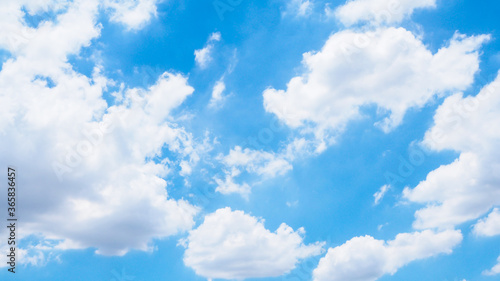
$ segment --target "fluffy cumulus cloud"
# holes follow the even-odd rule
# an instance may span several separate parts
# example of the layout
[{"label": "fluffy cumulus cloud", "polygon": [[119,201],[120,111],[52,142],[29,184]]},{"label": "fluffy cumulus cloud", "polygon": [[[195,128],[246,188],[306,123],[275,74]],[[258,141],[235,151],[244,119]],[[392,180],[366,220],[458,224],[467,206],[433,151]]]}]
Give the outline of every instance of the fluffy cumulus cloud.
[{"label": "fluffy cumulus cloud", "polygon": [[481,220],[476,224],[474,226],[474,233],[479,236],[491,236],[500,235],[500,210],[496,207],[486,218]]},{"label": "fluffy cumulus cloud", "polygon": [[241,171],[233,167],[230,171],[226,171],[224,179],[217,177],[214,178],[215,182],[217,185],[215,191],[226,195],[235,193],[240,194],[243,198],[248,199],[248,197],[251,192],[251,188],[249,184],[245,183],[237,183],[234,178],[241,174]]},{"label": "fluffy cumulus cloud", "polygon": [[451,253],[453,248],[461,242],[462,238],[460,231],[454,230],[449,230],[442,232],[436,232],[429,230],[421,232],[398,234],[395,239],[390,241],[377,240],[370,236],[356,237],[337,247],[329,249],[325,257],[321,259],[317,267],[313,272],[313,281],[341,281],[345,280],[362,281],[374,281],[386,274],[394,274],[398,269],[415,260],[422,259],[444,253],[448,254]]},{"label": "fluffy cumulus cloud", "polygon": [[380,115],[386,116],[376,124],[385,131],[389,131],[400,124],[407,110],[414,107],[421,107],[436,95],[466,89],[473,81],[473,77],[479,68],[478,50],[489,37],[485,35],[468,37],[457,33],[447,45],[434,54],[412,33],[402,28],[380,28],[373,31],[361,32],[346,30],[333,34],[319,52],[311,52],[304,54],[303,64],[307,69],[303,75],[292,78],[289,82],[286,90],[268,89],[264,91],[264,106],[267,111],[275,114],[288,125],[307,133],[314,133],[317,138],[324,139],[341,132],[347,122],[362,116],[362,106],[376,105]]},{"label": "fluffy cumulus cloud", "polygon": [[206,45],[201,49],[195,50],[194,54],[195,56],[195,61],[198,66],[202,69],[204,69],[208,67],[209,63],[213,60],[212,55],[212,54],[214,47],[214,43],[219,41],[221,40],[221,36],[220,32],[215,32],[213,33],[212,33],[207,41]]},{"label": "fluffy cumulus cloud", "polygon": [[111,15],[110,17],[111,21],[117,22],[123,24],[130,30],[136,30],[141,28],[149,22],[153,16],[156,16],[157,10],[157,4],[163,0],[103,0],[103,5],[105,8],[110,10]]},{"label": "fluffy cumulus cloud", "polygon": [[337,8],[332,14],[345,25],[348,26],[361,22],[365,22],[376,25],[383,24],[389,24],[398,23],[413,13],[414,10],[418,8],[427,8],[436,6],[436,0],[367,0],[350,0],[345,4]]},{"label": "fluffy cumulus cloud", "polygon": [[[197,208],[185,201],[168,198],[165,179],[171,171],[168,159],[163,157],[162,150],[168,149],[183,159],[194,161],[198,158],[191,135],[182,128],[171,123],[170,111],[179,105],[195,90],[187,84],[187,78],[179,74],[165,73],[148,89],[122,87],[116,95],[116,104],[109,106],[102,95],[113,82],[101,75],[100,67],[96,66],[90,78],[80,74],[67,61],[69,55],[78,54],[81,48],[90,45],[100,34],[98,1],[73,1],[58,15],[56,20],[43,22],[37,28],[27,28],[30,34],[15,46],[2,41],[0,45],[11,52],[11,57],[3,63],[0,73],[0,103],[2,107],[0,114],[0,150],[2,166],[13,165],[19,168],[23,188],[22,197],[23,207],[18,215],[23,218],[23,226],[20,230],[19,238],[33,235],[57,242],[48,248],[55,249],[96,248],[98,253],[109,255],[121,255],[132,249],[149,250],[152,240],[192,229]],[[8,11],[0,9],[1,14],[9,15],[12,26],[24,26],[21,14],[22,1],[3,1]],[[38,9],[47,9],[52,6],[42,6]]]},{"label": "fluffy cumulus cloud", "polygon": [[[434,125],[425,135],[423,143],[430,148],[437,151],[452,150],[460,153],[459,157],[452,163],[444,165],[429,173],[426,179],[412,189],[406,188],[403,196],[410,201],[425,204],[424,208],[415,212],[416,220],[413,225],[417,228],[441,228],[452,227],[468,221],[476,219],[490,211],[494,207],[500,205],[500,176],[497,172],[500,168],[500,153],[498,149],[500,145],[500,133],[497,129],[500,125],[500,75],[493,82],[486,86],[475,96],[469,96],[465,97],[461,94],[456,94],[447,98],[437,110],[434,117]],[[496,208],[487,219],[477,224],[475,228],[476,233],[487,235],[492,234],[498,231],[498,227],[490,225],[498,220],[498,212]]]},{"label": "fluffy cumulus cloud", "polygon": [[307,245],[303,243],[304,230],[301,228],[295,231],[284,223],[273,233],[264,227],[264,221],[251,216],[241,211],[233,211],[229,208],[224,208],[206,216],[204,222],[196,229],[190,231],[188,238],[183,242],[186,247],[184,258],[185,265],[193,268],[198,275],[211,279],[217,278],[226,279],[235,279],[239,280],[248,278],[271,277],[276,277],[290,272],[300,260],[320,254],[322,250],[322,243]]}]

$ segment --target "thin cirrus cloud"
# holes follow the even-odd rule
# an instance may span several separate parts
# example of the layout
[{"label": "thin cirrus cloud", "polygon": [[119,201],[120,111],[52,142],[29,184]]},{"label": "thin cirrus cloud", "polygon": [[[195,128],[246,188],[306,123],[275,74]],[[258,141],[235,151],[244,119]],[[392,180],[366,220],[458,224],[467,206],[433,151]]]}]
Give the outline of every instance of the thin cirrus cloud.
[{"label": "thin cirrus cloud", "polygon": [[250,278],[275,277],[283,275],[291,271],[300,260],[321,254],[323,250],[323,243],[304,245],[302,236],[305,232],[302,227],[295,231],[283,222],[274,233],[264,227],[264,221],[239,211],[234,211],[229,208],[224,208],[206,216],[203,223],[197,228],[189,232],[189,236],[181,242],[186,248],[184,256],[184,262],[186,266],[193,268],[196,273],[211,280],[216,278],[240,280]]},{"label": "thin cirrus cloud", "polygon": [[311,16],[314,4],[314,2],[313,1],[305,0],[286,0],[287,2],[285,10],[281,13],[283,17],[289,16],[297,18],[301,18]]},{"label": "thin cirrus cloud", "polygon": [[391,188],[391,186],[389,185],[384,185],[373,195],[374,197],[374,204],[377,205],[378,205],[385,195]]}]

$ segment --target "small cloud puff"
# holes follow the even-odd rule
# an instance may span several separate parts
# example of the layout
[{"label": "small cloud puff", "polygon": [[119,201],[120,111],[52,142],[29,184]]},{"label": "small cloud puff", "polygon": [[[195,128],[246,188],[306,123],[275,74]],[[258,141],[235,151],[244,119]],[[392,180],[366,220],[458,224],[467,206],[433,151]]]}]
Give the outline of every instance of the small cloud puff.
[{"label": "small cloud puff", "polygon": [[220,32],[215,32],[210,35],[204,48],[200,49],[194,51],[195,59],[196,64],[202,69],[204,69],[208,67],[209,63],[213,60],[212,55],[212,54],[214,47],[214,43],[219,41],[221,40],[221,36]]}]

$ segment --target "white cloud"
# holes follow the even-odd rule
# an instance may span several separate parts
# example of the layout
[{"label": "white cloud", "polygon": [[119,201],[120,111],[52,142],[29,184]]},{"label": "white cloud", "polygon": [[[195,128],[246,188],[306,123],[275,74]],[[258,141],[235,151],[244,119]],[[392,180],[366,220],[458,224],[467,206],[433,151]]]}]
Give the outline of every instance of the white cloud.
[{"label": "white cloud", "polygon": [[[152,238],[169,236],[189,229],[194,225],[193,217],[198,210],[186,202],[168,199],[164,177],[170,172],[167,165],[155,163],[146,159],[156,155],[161,157],[161,148],[165,146],[183,155],[188,141],[184,130],[169,127],[165,121],[168,111],[159,112],[155,106],[162,104],[161,96],[168,101],[164,106],[174,102],[177,94],[186,95],[192,92],[184,77],[167,74],[159,79],[158,83],[134,101],[129,100],[141,90],[133,89],[126,94],[129,104],[109,107],[107,114],[99,115],[101,104],[93,102],[91,95],[96,94],[96,89],[82,83],[76,86],[88,89],[74,90],[61,83],[52,89],[26,84],[32,91],[23,91],[24,95],[16,95],[17,99],[8,104],[20,111],[14,118],[22,118],[24,122],[15,121],[0,128],[6,131],[16,130],[16,134],[2,140],[2,153],[6,156],[4,164],[13,163],[25,172],[25,187],[30,193],[22,198],[30,208],[23,209],[24,229],[26,233],[39,233],[49,239],[68,240],[78,248],[96,247],[99,253],[112,255],[125,253],[130,249],[148,250]],[[83,94],[82,98],[71,97],[57,101],[52,99],[69,92]],[[105,123],[113,125],[112,131],[99,129]],[[58,107],[60,102],[65,105],[51,115],[52,107]],[[66,83],[83,82],[73,79]],[[103,121],[93,121],[94,116]],[[37,162],[29,161],[36,156]],[[90,110],[91,115],[81,110]],[[2,78],[3,70],[0,74],[0,85]],[[39,198],[46,198],[42,203]]]},{"label": "white cloud", "polygon": [[289,159],[291,161],[295,160],[297,157],[301,157],[313,155],[317,155],[323,152],[326,148],[326,144],[323,140],[311,139],[307,139],[303,137],[295,138],[288,143],[285,148],[281,153],[285,159]]},{"label": "white cloud", "polygon": [[457,34],[452,38],[447,46],[432,54],[414,34],[402,28],[381,28],[374,31],[358,32],[347,30],[333,34],[327,41],[321,51],[305,53],[303,63],[307,70],[303,75],[292,78],[289,82],[286,90],[266,89],[263,94],[265,110],[274,114],[292,128],[300,129],[302,133],[314,133],[317,139],[333,141],[332,137],[341,132],[349,121],[362,117],[361,107],[371,105],[377,105],[380,114],[385,114],[386,118],[376,124],[387,132],[399,125],[408,109],[422,107],[436,95],[465,89],[473,82],[473,78],[479,67],[478,49],[490,37],[485,35],[469,37]]},{"label": "white cloud", "polygon": [[223,94],[226,88],[226,87],[222,77],[221,79],[217,81],[213,88],[212,93],[212,95],[209,103],[209,107],[214,108],[220,106],[224,101],[225,96]]},{"label": "white cloud", "polygon": [[[252,175],[261,176],[260,180],[264,180],[284,175],[293,168],[292,162],[298,158],[317,154],[323,151],[325,146],[323,142],[315,140],[307,140],[303,138],[295,138],[277,152],[268,152],[235,146],[226,156],[219,155],[218,160],[225,166],[225,176],[222,180],[219,175],[213,178],[217,185],[216,191],[226,194],[239,193],[247,200],[252,188],[246,183],[237,183],[237,178],[242,172],[246,172]],[[273,127],[277,125],[270,125]]]},{"label": "white cloud", "polygon": [[245,169],[249,172],[268,177],[274,177],[278,175],[282,175],[292,169],[292,165],[282,157],[273,153],[263,151],[259,151],[246,148],[243,149],[237,145],[235,148],[230,150],[229,154],[223,157],[222,162],[228,167],[241,167]]},{"label": "white cloud", "polygon": [[179,165],[181,169],[180,174],[180,175],[184,176],[189,175],[192,173],[192,168],[188,161],[182,160]]},{"label": "white cloud", "polygon": [[[2,26],[0,33],[0,48],[7,50],[10,52],[15,54],[19,51],[23,50],[25,45],[32,39],[33,39],[36,29],[26,26],[23,19],[25,12],[20,8],[24,6],[28,14],[32,15],[45,12],[51,10],[58,12],[68,7],[61,1],[33,1],[20,1],[1,1],[0,6],[0,26]],[[53,46],[57,48],[63,46]],[[41,23],[45,25],[49,23]],[[84,34],[79,34],[84,36]]]},{"label": "white cloud", "polygon": [[327,19],[335,17],[335,12],[336,11],[332,10],[330,3],[326,3],[324,7],[324,13]]},{"label": "white cloud", "polygon": [[216,42],[221,40],[221,33],[219,32],[213,32],[210,36],[208,40],[210,42]]},{"label": "white cloud", "polygon": [[481,236],[491,236],[500,235],[500,210],[496,207],[486,218],[481,220],[477,223],[474,226],[473,230],[476,235]]},{"label": "white cloud", "polygon": [[209,64],[212,60],[212,54],[214,47],[214,43],[219,41],[221,40],[221,36],[220,32],[216,32],[212,33],[207,41],[206,45],[201,49],[195,50],[194,54],[195,56],[195,61],[198,66],[202,69],[203,69],[207,68]]},{"label": "white cloud", "polygon": [[125,25],[129,30],[137,30],[145,26],[150,21],[152,16],[156,16],[157,12],[157,4],[162,0],[103,0],[104,7],[111,10],[110,17],[111,21],[121,23]]},{"label": "white cloud", "polygon": [[391,187],[390,185],[383,185],[380,189],[380,190],[376,192],[373,196],[374,196],[374,204],[377,205],[378,205],[381,199],[383,198],[387,191],[389,191]]},{"label": "white cloud", "polygon": [[387,223],[383,224],[381,224],[377,226],[377,230],[380,231],[387,225],[389,224]]},{"label": "white cloud", "polygon": [[454,230],[449,230],[437,233],[430,230],[420,232],[398,234],[394,240],[389,241],[377,240],[370,236],[356,237],[337,247],[329,249],[325,257],[321,259],[317,267],[313,272],[313,281],[342,281],[346,280],[359,281],[374,281],[386,274],[394,274],[400,268],[413,261],[430,257],[443,253],[450,254],[453,248],[461,242],[462,238],[460,231]]},{"label": "white cloud", "polygon": [[412,14],[415,9],[420,8],[431,8],[436,7],[436,0],[393,0],[389,1],[385,0],[349,0],[346,4],[339,7],[335,10],[334,14],[344,25],[349,26],[361,22],[368,22],[377,25],[385,23],[389,24],[402,22],[401,21]]},{"label": "white cloud", "polygon": [[[23,0],[19,1],[0,1],[0,24],[2,28],[0,32],[0,47],[7,50],[14,55],[37,55],[39,60],[43,58],[42,53],[47,56],[46,60],[50,61],[52,55],[58,54],[63,57],[69,52],[73,54],[77,51],[73,49],[89,45],[89,38],[94,38],[99,34],[100,26],[96,23],[99,6],[111,10],[111,20],[124,23],[130,29],[138,29],[144,26],[149,20],[151,15],[155,15],[157,0],[110,0],[66,1],[54,0],[44,1]],[[22,8],[32,15],[54,12],[58,15],[56,20],[45,19],[36,28],[29,27],[24,20],[25,13]]]},{"label": "white cloud", "polygon": [[223,180],[217,177],[213,177],[217,185],[215,191],[226,195],[236,193],[240,194],[243,198],[248,199],[248,195],[249,195],[251,191],[251,187],[246,183],[239,184],[234,181],[234,178],[238,176],[241,172],[236,168],[232,168],[231,172],[226,172],[225,179]]},{"label": "white cloud", "polygon": [[[59,68],[66,66],[65,63],[67,54],[77,53],[79,49],[90,44],[90,40],[100,35],[100,26],[96,21],[96,16],[98,4],[96,1],[76,1],[67,7],[64,13],[59,14],[56,20],[57,24],[51,21],[46,21],[40,24],[37,29],[28,27],[24,22],[22,8],[22,3],[17,3],[14,1],[3,1],[1,5],[5,5],[4,9],[0,9],[1,18],[0,23],[3,27],[1,32],[5,32],[0,40],[0,47],[8,50],[19,63],[25,59],[32,61],[31,69],[47,74],[55,75]],[[37,10],[43,8],[32,7],[31,9]],[[6,19],[10,23],[4,23]],[[57,6],[53,9],[59,9]]]},{"label": "white cloud", "polygon": [[[181,159],[196,159],[196,151],[192,136],[181,127],[172,124],[170,111],[179,105],[195,90],[187,84],[187,78],[179,74],[165,73],[159,77],[157,83],[148,89],[133,88],[122,91],[123,102],[109,107],[103,97],[103,93],[112,82],[102,75],[98,65],[90,78],[80,74],[68,62],[68,56],[78,54],[81,48],[89,45],[100,35],[100,25],[97,21],[99,1],[72,1],[54,22],[46,22],[31,30],[30,37],[15,46],[7,44],[1,46],[11,50],[12,57],[3,64],[0,73],[0,102],[3,108],[0,112],[0,150],[2,166],[15,165],[23,176],[23,207],[18,215],[23,218],[23,227],[19,229],[19,239],[34,234],[59,243],[51,248],[61,250],[94,247],[98,253],[109,255],[122,255],[131,249],[150,250],[152,239],[170,236],[191,229],[198,209],[185,201],[168,198],[166,178],[170,172],[168,161],[162,154],[162,149],[169,149]],[[22,4],[10,0],[8,9],[18,15]],[[16,17],[12,25],[23,25],[21,17]],[[154,157],[162,159],[160,163],[153,162]],[[46,79],[52,80],[54,85],[47,85]]]},{"label": "white cloud", "polygon": [[207,67],[209,62],[212,60],[211,54],[213,47],[213,45],[208,45],[201,49],[195,50],[194,55],[195,53],[195,61],[199,67],[203,69]]},{"label": "white cloud", "polygon": [[[34,244],[32,242],[28,245],[21,247],[18,245],[16,249],[16,256],[17,254],[16,263],[18,265],[22,265],[24,266],[29,265],[37,267],[41,267],[46,265],[50,262],[54,261],[61,262],[60,257],[60,253],[54,251],[55,244],[50,241],[43,241],[43,243],[38,244]],[[10,246],[5,243],[0,248],[1,253],[10,254]],[[0,265],[0,269],[2,267],[9,266],[6,262]]]},{"label": "white cloud", "polygon": [[247,148],[243,149],[239,146],[234,147],[236,148],[230,150],[229,154],[224,156],[220,155],[219,158],[224,165],[227,171],[226,172],[225,181],[216,176],[214,179],[218,186],[215,190],[224,194],[239,193],[245,198],[247,198],[251,190],[250,186],[246,183],[239,184],[235,182],[235,178],[240,175],[241,171],[244,170],[249,173],[267,178],[272,178],[284,174],[293,168],[283,155],[262,151],[253,150]]},{"label": "white cloud", "polygon": [[485,270],[483,273],[483,275],[492,276],[500,274],[500,255],[497,260],[498,263],[491,269],[489,270]]},{"label": "white cloud", "polygon": [[217,278],[226,279],[239,279],[266,277],[276,277],[290,272],[300,260],[322,253],[322,243],[307,245],[303,243],[304,228],[300,228],[296,231],[284,223],[273,233],[264,227],[264,221],[248,215],[241,211],[233,211],[229,208],[224,208],[206,216],[204,221],[197,229],[191,230],[188,237],[184,242],[186,248],[184,258],[185,265],[193,268],[198,275],[211,279]]},{"label": "white cloud", "polygon": [[[460,156],[453,163],[441,166],[428,174],[426,179],[418,184],[414,189],[405,188],[403,195],[408,201],[426,204],[426,207],[416,212],[414,226],[421,229],[435,227],[443,228],[452,227],[468,221],[476,219],[485,214],[494,207],[500,205],[500,176],[496,172],[500,167],[500,154],[498,150],[500,142],[500,131],[493,129],[500,125],[500,75],[493,82],[482,89],[478,95],[465,97],[460,93],[447,98],[437,110],[434,117],[434,126],[426,132],[423,143],[430,148],[437,151],[452,150],[459,152]],[[476,231],[488,231],[487,222],[478,223]],[[491,219],[495,220],[497,214],[493,214]]]},{"label": "white cloud", "polygon": [[312,12],[313,4],[313,2],[308,0],[287,0],[288,2],[286,5],[286,9],[287,10],[283,11],[282,16],[287,16],[289,15],[297,17],[305,17],[309,16]]}]

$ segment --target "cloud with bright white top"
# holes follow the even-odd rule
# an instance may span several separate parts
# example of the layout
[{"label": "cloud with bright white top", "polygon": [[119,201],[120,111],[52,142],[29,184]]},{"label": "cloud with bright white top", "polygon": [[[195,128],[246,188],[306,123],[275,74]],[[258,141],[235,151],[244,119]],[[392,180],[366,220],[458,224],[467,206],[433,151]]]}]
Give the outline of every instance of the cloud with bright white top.
[{"label": "cloud with bright white top", "polygon": [[307,245],[303,243],[304,228],[300,228],[295,231],[283,222],[274,233],[264,227],[264,220],[256,218],[241,211],[233,211],[229,208],[224,208],[206,216],[203,223],[197,228],[189,232],[188,238],[180,243],[186,246],[184,257],[184,262],[186,266],[193,268],[198,275],[211,279],[219,278],[224,279],[235,279],[240,280],[248,278],[276,277],[286,274],[295,268],[298,262],[304,259],[321,254],[323,250],[323,243],[318,243]]},{"label": "cloud with bright white top", "polygon": [[[10,51],[12,57],[3,63],[0,73],[0,102],[3,108],[0,112],[0,133],[12,132],[9,136],[0,138],[1,165],[5,167],[13,163],[22,168],[23,180],[26,191],[23,195],[23,206],[18,215],[23,218],[23,227],[19,229],[18,240],[33,235],[53,243],[43,249],[57,250],[95,248],[98,254],[111,255],[122,255],[133,249],[151,251],[153,239],[166,237],[188,231],[194,226],[194,217],[200,209],[183,200],[169,198],[166,178],[170,173],[172,168],[161,150],[166,149],[181,158],[195,163],[198,157],[192,135],[182,127],[173,125],[171,111],[181,105],[194,91],[183,75],[166,72],[158,77],[156,83],[148,88],[136,88],[125,85],[114,94],[117,102],[109,107],[102,94],[115,82],[102,75],[102,69],[98,64],[89,77],[79,74],[68,61],[69,56],[77,54],[99,36],[102,28],[98,21],[100,1],[87,0],[68,3],[62,9],[55,6],[60,2],[20,1],[2,2],[0,12],[1,32],[8,36],[0,36],[0,46]],[[22,9],[40,12],[58,8],[60,12],[53,21],[49,20],[41,23],[35,28],[25,26]],[[11,33],[23,31],[21,40],[12,40]],[[161,157],[162,161],[154,162],[153,157]],[[0,235],[4,235],[6,230],[2,228]]]},{"label": "cloud with bright white top", "polygon": [[128,30],[132,30],[136,31],[144,27],[148,23],[150,22],[151,18],[157,16],[157,4],[164,0],[140,0],[136,1],[124,0],[103,0],[103,4],[105,8],[111,10],[110,20],[114,22],[120,23],[124,25]]},{"label": "cloud with bright white top", "polygon": [[408,109],[422,107],[435,97],[466,89],[473,81],[474,75],[479,68],[479,48],[490,38],[488,35],[468,36],[457,34],[435,54],[428,50],[419,38],[409,31],[402,28],[379,28],[372,31],[365,32],[349,30],[345,30],[332,34],[320,51],[304,53],[303,64],[307,70],[301,75],[293,78],[288,82],[286,90],[269,88],[263,92],[265,110],[274,114],[289,126],[307,134],[314,134],[315,138],[326,140],[331,144],[337,135],[343,131],[349,122],[363,117],[362,106],[377,105],[381,120],[375,124],[387,133],[400,125]]},{"label": "cloud with bright white top", "polygon": [[[412,189],[408,187],[403,192],[404,199],[426,205],[415,213],[414,227],[418,229],[433,228],[450,228],[477,219],[495,207],[500,205],[500,175],[496,172],[500,164],[500,154],[498,150],[500,143],[500,131],[491,129],[500,126],[500,75],[495,80],[488,84],[475,96],[464,97],[461,93],[448,97],[436,111],[434,118],[434,124],[426,133],[422,144],[435,151],[452,150],[460,153],[459,157],[451,163],[443,165],[429,173],[425,179]],[[478,223],[474,229],[477,234],[497,233],[497,227],[490,227],[490,223],[498,220],[498,210],[494,210],[492,214],[485,220]]]},{"label": "cloud with bright white top", "polygon": [[325,257],[322,258],[313,273],[313,281],[341,281],[345,280],[362,281],[374,281],[386,274],[394,274],[400,268],[413,261],[428,258],[440,254],[450,254],[453,248],[459,244],[462,240],[462,235],[460,231],[454,230],[449,230],[442,232],[436,232],[429,230],[421,232],[398,234],[394,240],[389,241],[377,240],[370,236],[356,237],[337,247],[329,249]]},{"label": "cloud with bright white top", "polygon": [[500,210],[496,207],[487,217],[481,220],[477,223],[474,226],[473,230],[476,235],[481,236],[493,236],[500,235]]},{"label": "cloud with bright white top", "polygon": [[376,25],[385,24],[391,24],[398,23],[409,17],[415,9],[422,8],[432,8],[436,7],[436,0],[392,0],[388,1],[384,0],[350,0],[345,4],[336,8],[332,14],[341,22],[346,26],[350,26],[362,22]]}]

